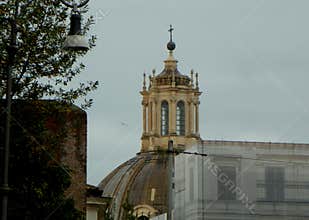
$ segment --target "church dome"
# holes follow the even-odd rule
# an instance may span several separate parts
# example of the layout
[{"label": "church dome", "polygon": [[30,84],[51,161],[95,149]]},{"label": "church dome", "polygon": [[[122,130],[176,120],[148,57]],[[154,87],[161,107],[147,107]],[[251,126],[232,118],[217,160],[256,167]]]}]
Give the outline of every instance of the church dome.
[{"label": "church dome", "polygon": [[[196,79],[194,84],[193,70],[190,77],[182,74],[177,69],[177,61],[173,55],[174,46],[171,43],[168,48],[169,54],[167,58],[164,62],[164,69],[160,74],[156,75],[154,70],[152,75],[149,75],[149,86],[147,86],[146,73],[143,74],[143,87],[140,93],[142,96],[142,109],[143,127],[141,139],[141,152],[131,159],[121,165],[111,172],[107,177],[102,180],[98,186],[103,192],[103,197],[111,197],[110,212],[115,220],[128,219],[128,214],[133,212],[139,219],[147,219],[168,212],[168,200],[172,185],[171,174],[173,169],[173,165],[169,165],[168,143],[173,143],[173,148],[179,150],[184,150],[201,142],[199,131],[199,97],[201,93],[198,86],[198,74],[196,73]],[[172,42],[172,35],[169,41]],[[171,26],[170,33],[173,30]]]},{"label": "church dome", "polygon": [[114,206],[112,212],[114,215],[114,219],[123,219],[125,214],[121,204],[127,202],[134,207],[135,214],[138,216],[152,217],[167,212],[168,192],[168,169],[167,171],[168,163],[168,155],[163,152],[148,152],[144,153],[141,153],[119,166],[105,178],[101,182],[98,187],[103,190],[103,196],[109,197],[113,198],[113,202]]}]

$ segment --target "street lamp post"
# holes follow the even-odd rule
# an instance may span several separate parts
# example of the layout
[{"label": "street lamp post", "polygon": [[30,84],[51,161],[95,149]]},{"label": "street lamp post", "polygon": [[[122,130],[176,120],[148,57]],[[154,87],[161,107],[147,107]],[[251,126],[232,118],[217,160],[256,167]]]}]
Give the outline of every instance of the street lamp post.
[{"label": "street lamp post", "polygon": [[15,57],[17,49],[16,42],[17,37],[16,22],[13,18],[10,22],[11,24],[11,35],[10,44],[7,48],[8,58],[7,77],[6,84],[6,112],[5,131],[4,156],[3,161],[4,161],[3,170],[3,180],[1,188],[2,194],[2,213],[1,218],[2,220],[6,220],[7,218],[8,193],[10,189],[8,183],[9,160],[10,134],[11,109],[12,94],[12,71]]},{"label": "street lamp post", "polygon": [[[15,61],[15,56],[18,48],[17,45],[17,35],[18,31],[17,29],[16,18],[18,17],[19,3],[20,2],[16,1],[14,18],[10,19],[11,32],[10,35],[10,43],[7,48],[8,58],[7,66],[6,95],[6,109],[5,134],[5,138],[3,160],[3,172],[2,183],[0,187],[0,192],[2,195],[1,220],[7,220],[8,212],[8,195],[10,190],[8,178],[9,170],[10,143],[10,130],[11,114],[12,92],[12,81],[13,69]],[[81,33],[81,17],[80,13],[77,9],[86,5],[90,0],[86,0],[79,4],[70,4],[62,0],[60,1],[68,7],[72,8],[71,20],[70,27],[70,31],[64,43],[63,47],[64,49],[81,50],[88,50],[89,46],[84,38]]]}]

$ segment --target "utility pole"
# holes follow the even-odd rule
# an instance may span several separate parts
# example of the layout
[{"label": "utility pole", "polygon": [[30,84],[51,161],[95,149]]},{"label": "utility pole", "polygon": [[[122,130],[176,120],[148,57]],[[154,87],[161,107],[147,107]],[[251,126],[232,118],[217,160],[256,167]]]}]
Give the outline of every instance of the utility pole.
[{"label": "utility pole", "polygon": [[173,201],[174,193],[174,159],[173,146],[173,142],[174,141],[170,140],[168,142],[168,205],[167,220],[172,220],[173,216],[172,211],[173,213],[174,203],[174,199]]}]

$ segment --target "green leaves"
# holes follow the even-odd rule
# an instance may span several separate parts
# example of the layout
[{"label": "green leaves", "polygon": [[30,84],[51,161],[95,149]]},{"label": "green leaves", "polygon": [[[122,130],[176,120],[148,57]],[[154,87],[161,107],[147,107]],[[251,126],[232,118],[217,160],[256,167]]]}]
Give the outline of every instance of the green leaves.
[{"label": "green leaves", "polygon": [[[18,32],[17,37],[18,49],[13,70],[13,90],[14,98],[25,99],[35,99],[48,98],[60,100],[70,103],[75,103],[80,100],[83,100],[81,106],[85,108],[91,106],[91,102],[86,98],[88,94],[96,89],[98,85],[97,81],[80,82],[80,84],[72,83],[73,79],[78,80],[78,77],[86,67],[77,61],[87,54],[83,51],[64,51],[62,45],[68,33],[70,10],[58,1],[52,0],[12,0],[0,5],[0,97],[3,98],[5,94],[6,73],[8,65],[8,58],[6,49],[10,41],[11,26],[9,25],[8,18],[13,19],[16,23]],[[94,22],[93,16],[85,19],[86,15],[82,14],[84,19],[83,32],[86,35]],[[89,41],[90,49],[95,46],[96,36],[90,36]],[[20,3],[16,8],[16,2]]]}]

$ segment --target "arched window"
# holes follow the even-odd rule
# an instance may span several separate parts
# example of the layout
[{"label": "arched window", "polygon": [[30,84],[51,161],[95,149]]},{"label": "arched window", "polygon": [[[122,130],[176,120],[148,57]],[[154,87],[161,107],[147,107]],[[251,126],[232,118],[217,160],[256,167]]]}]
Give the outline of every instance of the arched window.
[{"label": "arched window", "polygon": [[169,112],[169,108],[168,103],[167,101],[163,101],[161,104],[161,135],[163,136],[168,135],[169,125],[168,127],[169,116],[168,118]]},{"label": "arched window", "polygon": [[176,113],[176,134],[179,135],[185,135],[185,106],[183,101],[179,101],[177,104]]},{"label": "arched window", "polygon": [[141,216],[137,219],[140,220],[149,220],[149,218],[145,216]]}]

